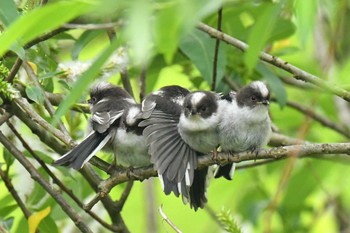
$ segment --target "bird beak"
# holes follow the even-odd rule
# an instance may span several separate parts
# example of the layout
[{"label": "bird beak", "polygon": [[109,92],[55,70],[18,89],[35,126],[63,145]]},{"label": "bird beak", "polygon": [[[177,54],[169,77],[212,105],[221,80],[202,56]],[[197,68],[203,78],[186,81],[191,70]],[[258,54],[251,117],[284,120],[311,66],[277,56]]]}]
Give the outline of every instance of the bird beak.
[{"label": "bird beak", "polygon": [[264,100],[260,103],[267,106],[268,106],[270,102],[268,101],[270,100]]},{"label": "bird beak", "polygon": [[86,101],[88,102],[86,103],[92,104],[92,99],[90,99]]}]

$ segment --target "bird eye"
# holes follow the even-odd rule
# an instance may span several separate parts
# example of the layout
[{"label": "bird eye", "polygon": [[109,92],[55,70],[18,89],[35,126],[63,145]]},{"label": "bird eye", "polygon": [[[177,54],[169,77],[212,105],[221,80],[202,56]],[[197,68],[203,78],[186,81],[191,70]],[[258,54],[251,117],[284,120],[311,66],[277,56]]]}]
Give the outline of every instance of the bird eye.
[{"label": "bird eye", "polygon": [[88,103],[92,104],[96,102],[97,98],[96,100],[96,97],[91,97],[88,101]]},{"label": "bird eye", "polygon": [[252,96],[249,98],[253,101],[256,101],[258,99],[254,96]]},{"label": "bird eye", "polygon": [[206,106],[202,106],[200,109],[201,112],[205,112],[207,109],[207,107]]}]

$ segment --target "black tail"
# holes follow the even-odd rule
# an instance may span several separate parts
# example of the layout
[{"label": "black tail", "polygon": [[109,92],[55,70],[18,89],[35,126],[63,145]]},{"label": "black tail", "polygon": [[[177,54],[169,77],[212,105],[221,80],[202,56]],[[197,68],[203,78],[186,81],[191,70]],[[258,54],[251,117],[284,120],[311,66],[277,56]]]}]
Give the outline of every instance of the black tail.
[{"label": "black tail", "polygon": [[105,145],[109,140],[111,136],[107,132],[103,134],[100,134],[96,132],[93,132],[86,138],[77,146],[57,160],[53,162],[53,165],[58,165],[71,167],[77,170],[83,167],[84,164],[94,155],[105,146]]},{"label": "black tail", "polygon": [[223,177],[227,179],[228,180],[232,180],[232,171],[233,173],[232,169],[234,169],[234,164],[232,163],[233,164],[229,164],[222,166],[220,166],[215,174],[215,178],[218,178],[222,176]]},{"label": "black tail", "polygon": [[198,208],[203,208],[206,202],[207,202],[206,191],[207,187],[207,183],[208,167],[199,170],[195,170],[193,183],[191,187],[190,188],[190,203],[192,209],[192,206],[196,212]]}]

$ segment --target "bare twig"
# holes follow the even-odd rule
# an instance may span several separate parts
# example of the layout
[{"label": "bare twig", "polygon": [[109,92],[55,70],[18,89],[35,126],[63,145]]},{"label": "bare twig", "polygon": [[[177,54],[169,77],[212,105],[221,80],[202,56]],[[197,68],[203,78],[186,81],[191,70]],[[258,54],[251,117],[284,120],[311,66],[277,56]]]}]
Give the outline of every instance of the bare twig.
[{"label": "bare twig", "polygon": [[[44,105],[51,117],[55,114],[55,110],[48,99],[48,98],[45,92],[39,82],[37,77],[32,68],[26,61],[23,65],[24,68],[29,78],[31,79],[35,86],[36,87],[40,90],[44,98]],[[69,135],[68,131],[67,130],[61,121],[59,119],[59,121],[58,125],[60,129],[64,134]]]},{"label": "bare twig", "polygon": [[323,116],[318,114],[311,109],[301,105],[295,102],[289,101],[287,103],[287,107],[288,106],[295,109],[299,111],[305,115],[310,117],[318,122],[324,126],[333,130],[339,133],[348,138],[350,138],[350,133],[349,129],[345,126],[342,126],[335,123]]},{"label": "bare twig", "polygon": [[164,221],[176,232],[178,233],[182,233],[182,231],[178,228],[176,226],[167,216],[162,209],[162,204],[158,209],[159,212]]},{"label": "bare twig", "polygon": [[[215,92],[217,80],[217,68],[218,58],[220,42],[220,39],[217,38],[215,42],[214,58],[213,61],[213,72],[212,81],[211,90]],[[221,32],[222,22],[222,6],[218,11],[217,16],[218,14],[217,30]]]},{"label": "bare twig", "polygon": [[7,78],[6,77],[6,81],[9,83],[12,83],[21,66],[23,62],[19,57],[18,57],[15,62],[11,69],[11,70]]},{"label": "bare twig", "polygon": [[63,25],[63,28],[70,29],[78,29],[91,30],[108,29],[114,29],[114,28],[122,26],[122,22],[121,20],[117,22],[106,23],[94,24],[84,24],[68,23]]},{"label": "bare twig", "polygon": [[[347,101],[350,101],[350,92],[347,91],[331,83],[325,81],[319,78],[318,77],[298,68],[279,58],[264,52],[260,52],[260,59],[264,61],[282,69],[292,74],[295,79],[300,79],[313,84],[323,89],[331,92]],[[198,29],[207,33],[211,36],[215,38],[219,39],[239,49],[243,52],[247,50],[248,45],[241,41],[237,39],[215,29],[203,23],[199,23],[197,26]]]},{"label": "bare twig", "polygon": [[124,89],[133,97],[134,97],[133,89],[132,88],[129,78],[128,72],[127,70],[123,70],[119,73],[121,73],[121,78]]},{"label": "bare twig", "polygon": [[6,149],[10,151],[13,156],[21,163],[30,174],[32,178],[42,186],[55,200],[61,207],[64,212],[69,216],[77,227],[83,232],[92,232],[90,228],[84,223],[79,215],[63,198],[59,192],[52,188],[52,186],[42,177],[38,171],[26,158],[7,138],[0,130],[0,142],[4,145]]},{"label": "bare twig", "polygon": [[17,192],[12,184],[11,180],[8,176],[7,173],[0,169],[0,176],[4,183],[6,187],[22,211],[26,219],[28,219],[31,214],[31,213],[27,208],[25,205],[25,204],[19,196]]},{"label": "bare twig", "polygon": [[124,205],[132,189],[134,182],[131,180],[127,182],[127,185],[124,190],[121,196],[117,202],[116,203],[119,210],[119,212],[121,212]]},{"label": "bare twig", "polygon": [[140,80],[140,101],[142,101],[146,95],[146,67],[143,67],[142,71],[141,69]]},{"label": "bare twig", "polygon": [[69,30],[66,28],[58,28],[40,37],[38,37],[35,39],[27,43],[24,47],[24,49],[27,49],[39,43],[47,40],[63,32]]},{"label": "bare twig", "polygon": [[69,135],[67,135],[63,133],[55,128],[41,117],[40,115],[36,113],[26,99],[25,99],[21,97],[13,98],[13,102],[20,106],[23,110],[31,119],[37,123],[43,128],[54,135],[57,138],[67,145],[71,147],[73,147],[75,144]]},{"label": "bare twig", "polygon": [[7,112],[4,112],[1,108],[0,111],[1,115],[0,120],[0,126],[10,119],[12,115],[13,114],[11,114]]}]

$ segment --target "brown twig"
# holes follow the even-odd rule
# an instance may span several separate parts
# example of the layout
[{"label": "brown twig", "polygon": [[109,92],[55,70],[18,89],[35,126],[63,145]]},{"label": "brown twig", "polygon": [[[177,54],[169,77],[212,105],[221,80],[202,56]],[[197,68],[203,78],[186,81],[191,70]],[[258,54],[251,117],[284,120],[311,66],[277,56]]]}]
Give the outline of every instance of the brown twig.
[{"label": "brown twig", "polygon": [[164,221],[176,232],[178,233],[182,233],[182,231],[177,227],[176,226],[167,216],[162,209],[162,204],[158,209],[159,212]]},{"label": "brown twig", "polygon": [[64,212],[69,216],[77,227],[83,232],[92,232],[91,230],[82,220],[80,216],[64,199],[59,192],[52,188],[52,187],[41,175],[38,171],[26,158],[21,151],[18,150],[7,138],[0,130],[0,141],[4,146],[25,168],[30,174],[32,178],[42,186],[55,200],[61,207]]},{"label": "brown twig", "polygon": [[9,83],[13,83],[13,81],[21,66],[23,62],[19,57],[18,57],[15,62],[11,69],[10,73],[9,74],[5,80]]},{"label": "brown twig", "polygon": [[121,74],[121,78],[124,89],[133,97],[134,97],[133,89],[132,88],[129,78],[128,72],[127,70],[123,70],[119,73]]},{"label": "brown twig", "polygon": [[[220,42],[220,39],[217,38],[215,42],[214,56],[213,63],[213,72],[212,79],[211,90],[214,91],[216,90],[217,76],[217,70],[218,58]],[[222,8],[221,6],[217,13],[218,17],[217,28],[217,30],[221,32],[222,22]]]},{"label": "brown twig", "polygon": [[[293,78],[311,83],[323,89],[331,92],[347,101],[350,101],[350,92],[347,91],[333,84],[323,80],[318,77],[298,68],[279,58],[264,52],[261,52],[259,56],[261,60],[271,64],[284,70],[292,74],[293,74]],[[199,23],[197,26],[198,29],[208,34],[213,37],[221,40],[239,49],[243,52],[247,50],[248,45],[241,41],[237,39],[215,29],[203,23]]]},{"label": "brown twig", "polygon": [[127,199],[128,198],[133,186],[134,182],[131,180],[130,179],[127,183],[127,185],[124,190],[121,196],[117,202],[116,203],[117,207],[119,210],[119,212],[121,212]]},{"label": "brown twig", "polygon": [[146,95],[146,67],[143,67],[140,74],[140,101],[142,101]]}]

